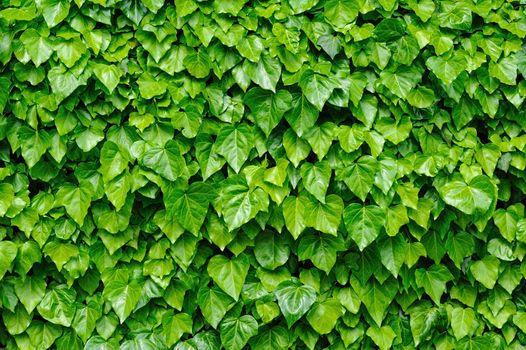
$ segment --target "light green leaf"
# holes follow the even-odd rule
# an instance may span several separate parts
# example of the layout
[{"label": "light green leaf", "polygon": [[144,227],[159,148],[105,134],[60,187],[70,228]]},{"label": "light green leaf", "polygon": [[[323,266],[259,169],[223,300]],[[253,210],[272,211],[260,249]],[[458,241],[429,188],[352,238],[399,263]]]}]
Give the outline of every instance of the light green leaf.
[{"label": "light green leaf", "polygon": [[317,230],[328,234],[336,236],[341,219],[344,207],[343,200],[338,195],[330,194],[325,199],[325,203],[320,202],[309,196],[305,204],[305,209],[307,214],[306,221],[307,226],[312,227]]},{"label": "light green leaf", "polygon": [[312,233],[309,234],[303,235],[298,246],[298,256],[300,261],[311,260],[314,265],[321,270],[329,274],[336,262],[337,251],[343,251],[345,247],[344,243],[341,237]]},{"label": "light green leaf", "polygon": [[6,272],[11,271],[13,263],[17,255],[18,248],[16,244],[10,241],[0,241],[0,280],[2,279]]},{"label": "light green leaf", "polygon": [[334,328],[338,319],[342,316],[344,312],[344,308],[336,298],[329,298],[322,302],[314,304],[314,305],[308,313],[307,315],[307,319],[309,323],[318,334],[327,334],[331,332]]},{"label": "light green leaf", "polygon": [[441,302],[440,300],[442,296],[446,289],[446,283],[454,279],[454,278],[450,271],[445,266],[436,264],[427,269],[422,268],[415,270],[415,279],[417,286],[424,289],[425,291],[438,306]]},{"label": "light green leaf", "polygon": [[238,318],[228,318],[223,320],[220,326],[221,340],[226,349],[239,350],[244,348],[250,338],[254,336],[258,333],[258,323],[251,315],[245,315]]},{"label": "light green leaf", "polygon": [[324,108],[323,107],[329,98],[337,84],[329,77],[324,76],[316,73],[310,69],[306,69],[303,73],[300,78],[299,85],[307,99],[311,103],[320,111]]},{"label": "light green leaf", "polygon": [[463,54],[459,52],[455,52],[451,57],[435,56],[429,57],[426,61],[426,65],[444,84],[449,85],[458,77],[460,73],[466,69],[467,63],[465,58]]},{"label": "light green leaf", "polygon": [[474,277],[479,282],[485,287],[489,289],[493,289],[498,278],[499,274],[500,260],[495,257],[490,255],[486,255],[480,260],[476,261],[471,265],[470,270]]},{"label": "light green leaf", "polygon": [[88,212],[91,202],[91,191],[82,186],[78,187],[70,183],[64,183],[59,189],[55,195],[55,206],[64,206],[69,216],[71,216],[80,227],[84,223],[84,219]]},{"label": "light green leaf", "polygon": [[67,327],[70,327],[74,317],[76,310],[75,304],[76,294],[75,290],[65,285],[59,285],[50,290],[49,290],[41,301],[37,308],[40,315],[49,322]]},{"label": "light green leaf", "polygon": [[294,279],[280,283],[276,288],[274,292],[278,301],[278,304],[287,322],[289,328],[307,312],[316,300],[316,291],[312,286],[303,284],[298,280],[294,278]]},{"label": "light green leaf", "polygon": [[103,295],[104,299],[110,303],[114,311],[119,318],[121,324],[129,317],[141,299],[142,287],[138,280],[134,280],[128,281],[124,279],[114,279],[105,284]]},{"label": "light green leaf", "polygon": [[292,196],[288,196],[282,204],[283,211],[283,215],[285,220],[285,224],[288,230],[292,235],[296,240],[306,227],[307,217],[306,209],[308,198],[301,196],[296,197]]},{"label": "light green leaf", "polygon": [[197,294],[197,302],[205,319],[213,328],[217,328],[220,322],[223,318],[234,302],[233,299],[216,286],[210,287],[205,286],[200,288]]},{"label": "light green leaf", "polygon": [[469,215],[477,213],[484,213],[489,209],[494,199],[494,185],[488,177],[483,175],[479,175],[472,179],[469,184],[468,184],[461,180],[455,180],[447,183],[439,188],[438,189],[441,196],[446,203],[458,209],[464,213]]},{"label": "light green leaf", "polygon": [[374,342],[380,350],[385,350],[390,349],[395,338],[396,334],[390,326],[386,325],[386,326],[379,327],[372,325],[374,326],[369,327],[366,333]]},{"label": "light green leaf", "polygon": [[348,232],[350,236],[358,246],[361,251],[376,239],[385,223],[385,211],[376,205],[369,205],[365,206],[355,203],[353,203],[346,207],[343,214],[343,219]]},{"label": "light green leaf", "polygon": [[238,300],[250,266],[248,260],[244,254],[238,257],[234,257],[230,260],[226,257],[222,255],[216,255],[209,260],[207,268],[208,273],[210,276],[219,287],[235,300]]},{"label": "light green leaf", "polygon": [[93,70],[94,73],[97,78],[108,90],[110,95],[119,83],[122,75],[122,71],[118,67],[114,65],[99,64],[95,64]]},{"label": "light green leaf", "polygon": [[270,231],[266,231],[259,235],[254,248],[255,258],[262,267],[270,270],[274,270],[288,261],[290,252],[289,247],[283,235],[276,235]]},{"label": "light green leaf", "polygon": [[153,146],[148,147],[141,157],[141,164],[153,170],[168,180],[174,181],[182,175],[186,166],[185,161],[181,154],[179,147],[176,141],[169,140],[163,147]]},{"label": "light green leaf", "polygon": [[473,324],[475,320],[475,314],[474,310],[470,308],[466,308],[456,307],[451,312],[451,327],[453,331],[454,337],[458,340],[470,334]]},{"label": "light green leaf", "polygon": [[292,96],[287,90],[278,90],[275,94],[270,91],[256,87],[248,91],[245,95],[244,100],[245,104],[249,107],[254,115],[256,123],[267,136],[267,137],[278,124],[286,111],[288,111],[291,107]]},{"label": "light green leaf", "polygon": [[247,160],[250,152],[254,144],[254,134],[251,127],[246,124],[239,124],[238,127],[230,125],[222,127],[218,135],[214,146],[217,151],[217,153],[223,156],[231,167],[238,173],[241,169],[243,165]]},{"label": "light green leaf", "polygon": [[304,185],[306,190],[312,194],[316,199],[322,203],[325,203],[325,198],[332,172],[332,171],[327,161],[322,161],[313,164],[309,163],[305,163],[301,166],[300,171],[302,178],[303,185]]}]

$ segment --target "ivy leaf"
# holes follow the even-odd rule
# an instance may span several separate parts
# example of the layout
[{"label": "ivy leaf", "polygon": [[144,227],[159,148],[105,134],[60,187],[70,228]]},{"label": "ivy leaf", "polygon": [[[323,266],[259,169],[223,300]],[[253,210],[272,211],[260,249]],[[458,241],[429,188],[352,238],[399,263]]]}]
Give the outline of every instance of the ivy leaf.
[{"label": "ivy leaf", "polygon": [[162,147],[155,147],[157,146],[150,147],[141,155],[141,164],[153,170],[168,180],[174,181],[181,176],[186,165],[184,159],[181,155],[179,147],[175,141],[169,141]]},{"label": "ivy leaf", "polygon": [[50,28],[55,26],[63,21],[68,15],[70,7],[70,3],[68,1],[54,0],[46,0],[39,3],[42,8],[42,13],[45,20],[47,24]]},{"label": "ivy leaf", "polygon": [[24,31],[20,37],[20,41],[24,46],[32,61],[36,67],[38,67],[45,62],[50,58],[53,51],[52,45],[50,39],[46,36],[42,36],[35,29],[31,28]]},{"label": "ivy leaf", "polygon": [[231,167],[238,173],[243,165],[247,160],[254,141],[254,135],[251,127],[246,124],[239,124],[237,127],[230,125],[221,128],[216,140],[214,146],[218,153],[223,156]]},{"label": "ivy leaf", "polygon": [[332,171],[328,163],[323,161],[314,164],[308,163],[304,163],[301,167],[300,171],[305,189],[313,195],[316,199],[322,203],[325,203],[325,199]]},{"label": "ivy leaf", "polygon": [[344,206],[343,201],[339,196],[332,194],[327,196],[324,203],[319,202],[310,197],[306,202],[306,212],[313,214],[307,217],[306,222],[307,226],[312,227],[317,230],[328,234],[336,236],[338,228],[340,224],[342,214]]},{"label": "ivy leaf", "polygon": [[397,292],[398,284],[396,280],[390,279],[381,284],[374,279],[364,284],[361,283],[355,276],[351,275],[351,286],[365,306],[376,325],[380,327],[390,305]]},{"label": "ivy leaf", "polygon": [[379,164],[373,157],[365,155],[360,158],[349,166],[343,169],[338,169],[336,175],[337,179],[343,180],[350,190],[363,201],[365,200],[375,182],[375,176],[379,168]]},{"label": "ivy leaf", "polygon": [[467,63],[465,57],[460,52],[456,52],[449,58],[441,56],[435,56],[429,57],[426,61],[426,65],[444,84],[449,85],[458,77],[460,73],[464,71],[466,68]]},{"label": "ivy leaf", "polygon": [[213,328],[217,328],[217,327],[233,303],[233,299],[227,294],[223,292],[220,288],[213,286],[212,288],[204,287],[200,288],[197,294],[197,302],[205,319]]},{"label": "ivy leaf", "polygon": [[307,319],[309,323],[318,334],[327,334],[331,332],[334,328],[338,319],[344,314],[344,309],[340,303],[337,298],[329,298],[322,302],[315,304],[312,308],[307,315]]},{"label": "ivy leaf", "polygon": [[28,276],[25,280],[17,279],[14,285],[16,295],[28,313],[32,313],[33,311],[41,301],[43,299],[46,292],[46,283],[44,280],[34,277]]},{"label": "ivy leaf", "polygon": [[280,78],[281,74],[281,65],[276,57],[274,58],[267,54],[262,54],[258,63],[252,63],[246,60],[243,65],[244,70],[248,76],[251,80],[262,88],[276,93],[276,86]]},{"label": "ivy leaf", "polygon": [[285,118],[297,135],[299,137],[301,137],[313,127],[318,118],[319,112],[313,104],[309,102],[305,95],[300,93],[295,93],[291,95],[292,97],[292,101],[290,101],[291,107],[289,111],[285,113]]},{"label": "ivy leaf", "polygon": [[279,307],[285,318],[289,328],[305,314],[309,310],[316,300],[316,291],[312,286],[303,284],[297,279],[291,279],[293,280],[281,282],[276,288],[274,292],[278,301]]},{"label": "ivy leaf", "polygon": [[344,243],[341,237],[334,237],[334,236],[309,233],[310,234],[303,235],[298,246],[298,256],[300,261],[311,260],[314,265],[321,270],[329,274],[336,262],[337,252],[344,250]]},{"label": "ivy leaf", "polygon": [[173,215],[181,226],[195,235],[198,236],[201,227],[205,219],[210,201],[214,198],[214,192],[212,187],[206,183],[198,182],[194,182],[186,189],[180,189],[175,186],[171,187],[169,191],[164,196],[165,205],[169,215]]},{"label": "ivy leaf", "polygon": [[236,301],[238,300],[250,266],[247,258],[243,255],[230,259],[222,255],[216,255],[210,259],[207,268],[208,273],[210,276],[219,287]]},{"label": "ivy leaf", "polygon": [[376,239],[385,223],[385,211],[378,206],[372,205],[363,206],[357,203],[353,203],[346,207],[343,214],[343,219],[350,236],[356,243],[361,252]]},{"label": "ivy leaf", "polygon": [[470,215],[479,212],[486,212],[489,208],[494,199],[494,186],[489,178],[483,175],[479,175],[471,180],[469,184],[466,183],[460,180],[455,180],[447,183],[439,188],[438,190],[441,196],[447,204],[453,206],[466,214]]},{"label": "ivy leaf", "polygon": [[21,144],[22,150],[22,156],[26,161],[29,168],[32,168],[42,157],[46,152],[51,145],[51,138],[48,132],[44,130],[35,130],[31,128],[27,127],[21,127],[18,131],[18,137]]},{"label": "ivy leaf", "polygon": [[316,73],[310,69],[306,69],[303,73],[300,78],[299,85],[307,99],[311,103],[320,111],[324,108],[323,107],[329,98],[337,84],[330,78]]},{"label": "ivy leaf", "polygon": [[498,278],[499,274],[500,260],[494,256],[489,255],[482,257],[482,259],[475,262],[471,265],[470,270],[474,277],[478,281],[485,287],[489,289],[493,289]]},{"label": "ivy leaf", "polygon": [[67,212],[80,226],[84,223],[84,219],[86,216],[91,203],[91,191],[82,186],[78,187],[70,183],[65,183],[60,187],[55,196],[55,206],[64,206]]},{"label": "ivy leaf", "polygon": [[292,235],[296,240],[306,227],[307,217],[306,209],[307,205],[307,198],[302,196],[295,197],[293,196],[288,196],[282,204],[283,211],[283,215],[285,220],[285,224],[288,230]]},{"label": "ivy leaf", "polygon": [[446,283],[454,279],[454,278],[450,271],[444,266],[436,264],[427,269],[422,268],[415,271],[415,279],[417,286],[423,288],[426,292],[437,305],[440,305],[440,300],[442,296],[446,289]]},{"label": "ivy leaf", "polygon": [[0,241],[0,280],[4,276],[6,272],[11,271],[12,267],[12,263],[13,263],[17,255],[18,248],[16,244],[12,242],[8,241]]},{"label": "ivy leaf", "polygon": [[138,280],[132,280],[130,281],[120,278],[108,282],[104,287],[103,296],[106,301],[108,301],[119,318],[121,325],[131,314],[140,301],[142,292],[142,287]]},{"label": "ivy leaf", "polygon": [[254,254],[258,262],[262,267],[270,270],[274,270],[287,262],[289,258],[290,250],[283,236],[281,235],[276,235],[271,232],[264,232],[257,241],[254,248]]},{"label": "ivy leaf", "polygon": [[385,70],[380,73],[380,82],[386,87],[395,95],[403,99],[404,99],[408,96],[409,92],[413,90],[420,80],[422,75],[418,70],[418,69],[413,66],[411,67],[404,67],[399,69],[394,72],[388,71],[390,70]]},{"label": "ivy leaf", "polygon": [[122,71],[118,67],[114,65],[99,64],[95,64],[93,70],[94,73],[97,78],[108,90],[110,95],[119,83],[122,75]]},{"label": "ivy leaf", "polygon": [[292,99],[291,94],[285,90],[278,90],[275,94],[270,91],[255,87],[245,94],[244,101],[251,110],[255,117],[256,123],[267,136],[278,124],[282,118],[285,112],[289,110]]},{"label": "ivy leaf", "polygon": [[234,350],[242,350],[252,336],[257,335],[258,329],[258,323],[251,315],[245,315],[238,318],[227,318],[223,320],[220,326],[221,336],[221,341],[226,348]]},{"label": "ivy leaf", "polygon": [[49,322],[67,327],[69,327],[73,320],[76,310],[74,302],[76,297],[76,291],[65,285],[59,285],[48,291],[38,306],[37,309],[40,315]]},{"label": "ivy leaf", "polygon": [[223,196],[221,197],[223,201],[222,210],[224,218],[229,230],[233,230],[245,224],[255,217],[261,211],[267,211],[269,204],[268,195],[260,188],[251,189],[244,178],[240,176],[235,176],[225,181],[222,185]]}]

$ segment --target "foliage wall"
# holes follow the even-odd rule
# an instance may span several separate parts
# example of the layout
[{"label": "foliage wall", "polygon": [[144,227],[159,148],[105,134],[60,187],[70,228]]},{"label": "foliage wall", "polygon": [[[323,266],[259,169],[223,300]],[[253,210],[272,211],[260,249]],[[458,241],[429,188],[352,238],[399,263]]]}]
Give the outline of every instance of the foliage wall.
[{"label": "foliage wall", "polygon": [[526,263],[525,175],[526,9],[525,0],[295,0],[281,1],[209,0],[0,0],[0,345],[8,349],[273,349],[523,349],[526,344]]}]

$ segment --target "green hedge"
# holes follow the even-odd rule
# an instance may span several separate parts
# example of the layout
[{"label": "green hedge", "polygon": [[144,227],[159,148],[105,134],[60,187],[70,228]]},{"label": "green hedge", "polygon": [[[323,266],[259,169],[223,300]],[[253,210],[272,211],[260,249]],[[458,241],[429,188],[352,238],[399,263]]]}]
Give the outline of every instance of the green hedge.
[{"label": "green hedge", "polygon": [[361,349],[524,349],[526,342],[525,254],[526,131],[526,2],[522,0],[277,0],[261,1],[231,0],[0,0],[0,346],[9,349],[159,349],[198,350]]}]

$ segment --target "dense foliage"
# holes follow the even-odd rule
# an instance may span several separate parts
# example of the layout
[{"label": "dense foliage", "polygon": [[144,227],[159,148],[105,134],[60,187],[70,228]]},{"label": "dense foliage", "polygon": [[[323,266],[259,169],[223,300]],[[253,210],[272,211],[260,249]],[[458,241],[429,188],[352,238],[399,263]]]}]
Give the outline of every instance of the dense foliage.
[{"label": "dense foliage", "polygon": [[44,0],[0,0],[0,345],[10,349],[244,349],[264,350],[277,349],[523,349],[526,344],[526,262],[525,175],[526,7],[523,0],[273,0],[267,1],[223,0]]}]

